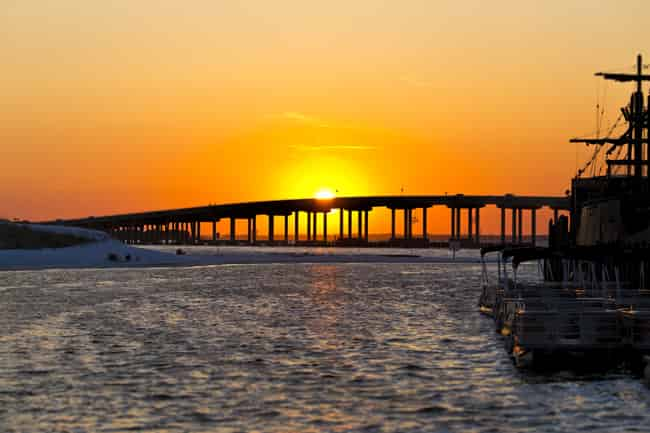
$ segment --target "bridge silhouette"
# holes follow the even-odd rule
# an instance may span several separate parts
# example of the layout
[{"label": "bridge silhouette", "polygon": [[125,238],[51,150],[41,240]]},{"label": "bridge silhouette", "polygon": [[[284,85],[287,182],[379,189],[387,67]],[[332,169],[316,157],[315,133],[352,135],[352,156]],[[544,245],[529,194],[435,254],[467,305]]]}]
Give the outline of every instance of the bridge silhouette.
[{"label": "bridge silhouette", "polygon": [[[268,232],[265,243],[286,245],[291,243],[330,244],[332,238],[337,245],[359,245],[369,243],[368,225],[370,214],[373,208],[385,207],[391,210],[391,245],[429,245],[426,209],[436,206],[444,206],[450,209],[451,231],[448,239],[480,244],[480,210],[486,206],[493,205],[501,210],[501,242],[506,242],[506,212],[510,212],[512,228],[512,243],[521,243],[523,238],[523,211],[530,212],[530,232],[528,236],[533,245],[537,241],[536,210],[545,207],[554,210],[554,220],[558,220],[558,212],[569,210],[570,204],[568,197],[503,195],[458,195],[414,195],[316,198],[247,202],[174,209],[51,221],[44,223],[81,227],[102,230],[127,243],[140,244],[195,244],[204,242],[201,238],[201,223],[212,223],[212,242],[219,242],[254,245],[263,240],[257,238],[257,217],[268,217]],[[328,237],[328,213],[334,209],[339,209],[339,236]],[[238,241],[236,237],[236,220],[247,220],[247,241]],[[422,209],[422,233],[413,233],[413,209]],[[228,236],[224,239],[217,232],[217,223],[224,219],[231,221]],[[284,227],[283,238],[276,240],[275,223],[277,217],[283,218]],[[307,214],[306,239],[300,240],[300,213]],[[397,236],[396,223],[399,211],[403,221],[402,237]],[[461,212],[466,212],[467,230],[463,233],[461,226]],[[357,213],[357,228],[353,230],[353,213]],[[290,216],[293,220],[293,234],[289,228]]]}]

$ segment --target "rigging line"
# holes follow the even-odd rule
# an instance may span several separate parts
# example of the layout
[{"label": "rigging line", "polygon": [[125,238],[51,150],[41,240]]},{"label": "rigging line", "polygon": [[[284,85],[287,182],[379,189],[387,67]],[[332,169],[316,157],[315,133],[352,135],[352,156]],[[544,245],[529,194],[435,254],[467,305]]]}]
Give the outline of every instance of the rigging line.
[{"label": "rigging line", "polygon": [[576,144],[575,149],[575,169],[576,177],[580,177],[581,173],[579,169],[578,171],[578,147]]},{"label": "rigging line", "polygon": [[606,124],[607,122],[606,114],[607,98],[607,93],[609,85],[609,84],[608,80],[604,82],[603,91],[603,95],[601,99],[601,115],[600,124]]},{"label": "rigging line", "polygon": [[[620,120],[623,118],[623,114],[621,113],[620,112],[618,117],[614,123],[610,128],[608,131],[607,135],[603,136],[606,138],[609,138],[611,134],[619,124]],[[583,134],[577,137],[578,138],[586,138],[592,136],[596,134],[596,130],[591,133]]]},{"label": "rigging line", "polygon": [[597,164],[595,162],[599,152],[602,147],[603,146],[600,146],[596,148],[592,157],[591,166],[591,173],[592,177],[594,177]]},{"label": "rigging line", "polygon": [[[614,157],[614,159],[618,159],[623,148],[621,147],[619,147]],[[617,166],[615,166],[614,171],[615,169],[615,174],[617,174],[619,167]]]},{"label": "rigging line", "polygon": [[596,138],[600,138],[599,133],[600,135],[600,84],[601,80],[597,80],[596,91]]},{"label": "rigging line", "polygon": [[[595,176],[597,164],[594,164],[599,153],[602,149],[604,145],[599,143],[595,148],[591,158],[589,160],[580,170],[577,170],[578,176],[579,177],[587,170],[591,167],[591,177]],[[613,126],[610,129],[607,135],[608,138],[621,120],[622,114],[620,114]],[[577,155],[576,157],[576,170],[577,168]],[[576,148],[576,156],[577,154],[577,146]]]}]

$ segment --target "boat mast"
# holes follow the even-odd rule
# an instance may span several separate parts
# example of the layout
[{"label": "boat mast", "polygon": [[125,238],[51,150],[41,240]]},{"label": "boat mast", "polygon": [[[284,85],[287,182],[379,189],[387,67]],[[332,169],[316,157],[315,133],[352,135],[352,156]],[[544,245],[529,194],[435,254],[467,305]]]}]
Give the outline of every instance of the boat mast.
[{"label": "boat mast", "polygon": [[[595,144],[600,145],[611,144],[611,148],[607,151],[607,155],[611,154],[616,147],[626,145],[626,158],[620,160],[612,159],[607,159],[607,172],[610,176],[612,166],[627,166],[627,175],[639,178],[644,177],[644,168],[649,166],[648,159],[648,138],[650,131],[644,136],[644,130],[649,130],[648,110],[644,105],[644,97],[642,86],[642,81],[650,81],[650,75],[645,75],[641,72],[643,68],[642,57],[639,53],[637,57],[636,74],[596,72],[595,76],[601,76],[605,79],[620,82],[629,82],[634,81],[637,85],[636,92],[632,93],[629,105],[621,109],[623,116],[629,125],[627,131],[618,138],[574,138],[569,141],[575,143]],[[647,105],[650,106],[650,94]],[[650,174],[646,168],[646,177]]]}]

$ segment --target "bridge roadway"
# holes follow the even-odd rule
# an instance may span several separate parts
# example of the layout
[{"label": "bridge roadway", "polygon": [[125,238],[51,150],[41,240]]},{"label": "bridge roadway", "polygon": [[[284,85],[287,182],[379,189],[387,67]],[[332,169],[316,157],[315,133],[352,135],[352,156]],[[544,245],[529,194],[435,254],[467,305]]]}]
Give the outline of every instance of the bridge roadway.
[{"label": "bridge roadway", "polygon": [[[480,209],[491,204],[501,209],[501,241],[506,241],[506,210],[511,212],[513,242],[522,242],[523,210],[530,211],[530,239],[534,245],[536,237],[536,210],[546,206],[554,211],[554,219],[557,220],[559,211],[567,211],[571,207],[567,197],[503,195],[416,195],[349,197],[337,197],[329,199],[319,199],[313,198],[235,203],[124,214],[51,221],[44,223],[91,228],[106,231],[127,243],[193,244],[201,241],[201,223],[212,223],[212,242],[221,242],[215,226],[222,219],[230,219],[229,242],[237,242],[235,221],[243,219],[248,222],[246,243],[254,245],[257,241],[256,217],[265,215],[268,219],[268,230],[267,243],[283,243],[296,242],[300,239],[299,214],[307,213],[306,241],[314,243],[328,243],[327,222],[329,212],[333,209],[339,209],[339,233],[335,241],[339,244],[359,245],[368,242],[368,226],[369,212],[375,207],[384,207],[391,210],[391,241],[396,244],[428,243],[427,232],[427,209],[434,206],[445,206],[451,210],[451,228],[450,239],[479,244],[480,240]],[[422,233],[418,236],[412,231],[414,209],[422,209]],[[284,217],[284,239],[276,242],[274,224],[276,217]],[[396,211],[403,212],[403,226],[402,237],[398,239],[396,235]],[[461,214],[466,211],[467,231],[461,230]],[[357,229],[354,237],[352,215],[357,211]],[[293,215],[293,237],[289,234],[289,218]],[[320,215],[321,232],[319,237],[318,228]]]}]

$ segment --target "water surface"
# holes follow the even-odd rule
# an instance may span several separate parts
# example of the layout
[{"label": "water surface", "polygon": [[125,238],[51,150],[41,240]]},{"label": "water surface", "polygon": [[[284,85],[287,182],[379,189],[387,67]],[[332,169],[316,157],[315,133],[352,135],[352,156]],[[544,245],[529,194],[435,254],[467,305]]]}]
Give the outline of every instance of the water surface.
[{"label": "water surface", "polygon": [[0,274],[0,431],[285,431],[425,432],[430,431],[644,431],[650,423],[650,390],[637,379],[620,371],[596,376],[578,376],[569,372],[541,375],[517,371],[508,358],[490,320],[476,313],[480,269],[477,264],[280,264],[215,266],[184,268],[13,271]]}]

